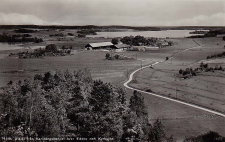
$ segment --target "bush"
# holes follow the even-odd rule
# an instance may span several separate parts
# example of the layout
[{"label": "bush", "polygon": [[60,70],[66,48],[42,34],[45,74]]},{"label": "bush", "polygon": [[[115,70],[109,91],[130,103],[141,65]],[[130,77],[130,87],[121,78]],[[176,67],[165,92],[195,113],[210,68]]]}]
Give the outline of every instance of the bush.
[{"label": "bush", "polygon": [[204,68],[208,68],[208,64],[204,64]]},{"label": "bush", "polygon": [[45,49],[47,52],[57,52],[58,50],[57,46],[54,44],[50,44],[46,46]]},{"label": "bush", "polygon": [[107,60],[110,56],[110,54],[108,53],[106,53],[105,57]]},{"label": "bush", "polygon": [[192,73],[192,76],[197,76],[197,75],[195,71],[192,71],[191,75]]},{"label": "bush", "polygon": [[170,57],[166,57],[166,60],[170,59],[168,58]]},{"label": "bush", "polygon": [[87,36],[84,34],[78,34],[79,39],[80,38],[85,37]]},{"label": "bush", "polygon": [[183,72],[183,70],[181,68],[179,71],[179,74],[182,74]]},{"label": "bush", "polygon": [[211,131],[210,131],[206,133],[205,134],[194,137],[185,138],[184,142],[223,142],[225,141],[225,137],[220,136],[218,133]]},{"label": "bush", "polygon": [[191,72],[189,68],[186,68],[186,74],[190,74]]},{"label": "bush", "polygon": [[154,92],[150,89],[147,89],[146,92],[148,92],[152,93]]},{"label": "bush", "polygon": [[43,79],[42,75],[38,74],[37,73],[34,77],[34,80],[43,80]]},{"label": "bush", "polygon": [[70,54],[71,52],[71,50],[67,50],[67,54]]},{"label": "bush", "polygon": [[182,75],[184,76],[187,75],[186,71],[183,71]]},{"label": "bush", "polygon": [[116,38],[114,38],[111,40],[112,44],[118,44],[119,40]]},{"label": "bush", "polygon": [[67,34],[70,36],[74,36],[74,34],[70,33]]},{"label": "bush", "polygon": [[113,57],[116,57],[114,58],[118,60],[120,56],[117,54]]}]

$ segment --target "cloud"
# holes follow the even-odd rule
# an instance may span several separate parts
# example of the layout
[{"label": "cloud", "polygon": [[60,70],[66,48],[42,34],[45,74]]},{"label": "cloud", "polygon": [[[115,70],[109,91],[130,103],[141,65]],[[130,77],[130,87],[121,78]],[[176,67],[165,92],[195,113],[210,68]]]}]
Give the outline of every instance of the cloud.
[{"label": "cloud", "polygon": [[0,24],[26,24],[49,25],[87,25],[91,24],[98,25],[116,25],[151,26],[181,26],[185,25],[196,26],[221,26],[225,25],[224,18],[224,0],[168,0],[123,0],[31,0],[1,0],[0,9]]},{"label": "cloud", "polygon": [[3,13],[0,13],[0,24],[3,25],[21,25],[25,24],[42,25],[60,25],[60,23],[52,22],[48,22],[41,19],[33,15],[26,14],[12,13],[7,14]]},{"label": "cloud", "polygon": [[210,16],[200,15],[193,18],[189,18],[183,19],[177,21],[169,22],[165,25],[170,26],[218,26],[225,25],[225,13],[221,13],[223,12],[215,14],[214,14]]}]

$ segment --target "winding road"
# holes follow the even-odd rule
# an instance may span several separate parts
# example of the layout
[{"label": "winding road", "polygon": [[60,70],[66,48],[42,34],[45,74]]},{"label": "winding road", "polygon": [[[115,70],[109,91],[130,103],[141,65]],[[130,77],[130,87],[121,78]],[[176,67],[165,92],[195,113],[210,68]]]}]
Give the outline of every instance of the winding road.
[{"label": "winding road", "polygon": [[[126,88],[133,90],[134,90],[147,94],[161,98],[171,101],[182,104],[188,106],[198,109],[214,114],[225,118],[225,114],[214,110],[209,109],[209,108],[204,107],[189,103],[179,100],[175,99],[160,95],[154,93],[148,92],[141,90],[131,87],[128,85],[133,79],[134,74],[141,70],[142,70],[146,68],[151,67],[157,64],[162,63],[160,62],[156,62],[150,65],[145,66],[134,71],[129,75],[129,79],[123,84]],[[193,48],[189,48],[189,49],[182,50],[185,51]],[[173,54],[172,56],[169,58],[172,58]]]}]

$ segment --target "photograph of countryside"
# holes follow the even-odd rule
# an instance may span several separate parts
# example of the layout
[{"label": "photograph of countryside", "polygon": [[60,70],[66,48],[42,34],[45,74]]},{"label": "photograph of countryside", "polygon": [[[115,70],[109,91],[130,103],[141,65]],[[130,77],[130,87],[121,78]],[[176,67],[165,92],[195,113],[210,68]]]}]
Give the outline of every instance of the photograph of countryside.
[{"label": "photograph of countryside", "polygon": [[1,0],[0,9],[0,142],[96,142],[225,142],[225,0],[220,0]]}]

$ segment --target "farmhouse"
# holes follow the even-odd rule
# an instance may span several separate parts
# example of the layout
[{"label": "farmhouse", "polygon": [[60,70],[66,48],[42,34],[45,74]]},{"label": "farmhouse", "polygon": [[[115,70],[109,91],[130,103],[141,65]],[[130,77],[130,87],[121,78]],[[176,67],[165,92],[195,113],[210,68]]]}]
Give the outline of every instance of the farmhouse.
[{"label": "farmhouse", "polygon": [[130,48],[130,45],[124,44],[120,44],[116,45],[113,45],[117,48],[115,49],[124,49],[122,50]]},{"label": "farmhouse", "polygon": [[94,49],[92,50],[97,49],[116,49],[116,47],[110,42],[102,42],[98,43],[90,43],[85,46],[85,47],[87,50],[91,50]]}]

